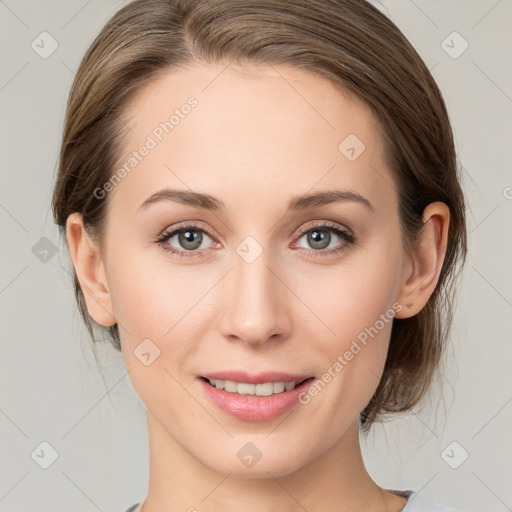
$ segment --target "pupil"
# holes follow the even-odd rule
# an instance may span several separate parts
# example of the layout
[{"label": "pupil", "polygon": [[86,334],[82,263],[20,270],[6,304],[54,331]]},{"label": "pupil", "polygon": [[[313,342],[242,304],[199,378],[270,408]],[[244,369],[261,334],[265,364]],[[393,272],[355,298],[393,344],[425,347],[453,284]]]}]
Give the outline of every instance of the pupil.
[{"label": "pupil", "polygon": [[[188,230],[181,233],[180,238],[180,242],[182,246],[188,249],[195,249],[200,246],[201,242],[199,233]],[[192,246],[188,246],[187,244],[192,244]],[[199,238],[199,244],[197,242]]]},{"label": "pupil", "polygon": [[[327,247],[329,243],[330,237],[330,233],[323,231],[316,230],[311,232],[311,234],[309,238],[309,242],[313,247],[317,249],[321,249]],[[323,243],[327,240],[327,244]]]}]

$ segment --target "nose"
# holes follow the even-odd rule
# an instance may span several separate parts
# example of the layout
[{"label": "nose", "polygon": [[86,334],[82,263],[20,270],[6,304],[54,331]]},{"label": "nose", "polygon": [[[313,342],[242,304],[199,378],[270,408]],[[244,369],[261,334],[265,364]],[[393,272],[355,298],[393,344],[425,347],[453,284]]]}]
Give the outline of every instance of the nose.
[{"label": "nose", "polygon": [[289,334],[291,326],[289,311],[290,294],[285,285],[286,277],[269,258],[265,250],[257,259],[250,263],[246,261],[235,252],[233,255],[234,267],[223,284],[223,296],[221,330],[223,335],[229,340],[253,346],[259,346],[285,339]]}]

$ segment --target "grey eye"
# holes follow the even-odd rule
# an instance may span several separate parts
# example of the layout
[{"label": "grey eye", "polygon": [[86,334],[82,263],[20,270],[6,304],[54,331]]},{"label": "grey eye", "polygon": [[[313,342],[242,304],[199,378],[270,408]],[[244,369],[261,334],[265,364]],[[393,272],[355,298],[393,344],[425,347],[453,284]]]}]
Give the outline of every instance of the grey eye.
[{"label": "grey eye", "polygon": [[[168,235],[167,239],[167,243],[178,249],[181,249],[189,251],[193,251],[207,248],[205,247],[201,247],[202,243],[206,241],[210,238],[203,230],[199,229],[185,228],[181,228]],[[177,248],[176,245],[176,241],[174,244],[170,241],[177,236]]]},{"label": "grey eye", "polygon": [[340,239],[340,241],[345,239],[342,235],[337,233],[338,230],[331,228],[312,228],[301,236],[299,240],[305,237],[309,247],[305,247],[299,244],[298,245],[303,248],[310,249],[318,250],[322,250],[333,247],[332,243],[334,239],[334,247],[336,244],[336,238]]}]

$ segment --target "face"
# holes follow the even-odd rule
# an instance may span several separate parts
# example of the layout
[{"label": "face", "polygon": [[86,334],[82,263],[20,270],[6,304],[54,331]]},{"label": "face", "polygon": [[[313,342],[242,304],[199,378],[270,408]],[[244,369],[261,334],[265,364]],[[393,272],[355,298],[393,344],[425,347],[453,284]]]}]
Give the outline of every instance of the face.
[{"label": "face", "polygon": [[[376,390],[385,362],[396,303],[404,276],[405,256],[401,240],[397,197],[390,171],[384,166],[382,141],[376,121],[367,107],[343,94],[327,80],[291,67],[196,65],[170,72],[147,86],[131,103],[123,119],[129,127],[118,168],[130,169],[109,192],[103,262],[128,374],[150,417],[176,446],[213,470],[241,475],[286,474],[339,447]],[[250,458],[262,456],[251,468]]]}]

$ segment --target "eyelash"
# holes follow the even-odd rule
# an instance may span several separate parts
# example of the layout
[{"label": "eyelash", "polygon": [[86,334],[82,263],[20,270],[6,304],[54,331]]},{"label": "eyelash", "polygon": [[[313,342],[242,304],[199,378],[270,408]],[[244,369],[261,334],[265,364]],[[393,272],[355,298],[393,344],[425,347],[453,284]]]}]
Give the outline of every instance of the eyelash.
[{"label": "eyelash", "polygon": [[[306,226],[308,227],[299,229],[300,235],[293,244],[294,245],[307,233],[314,230],[332,232],[344,241],[342,245],[332,249],[315,250],[315,249],[308,250],[304,249],[308,257],[324,257],[340,253],[348,247],[356,242],[355,236],[350,232],[340,228],[337,224],[321,223],[316,223]],[[208,228],[200,226],[196,224],[185,224],[165,231],[154,241],[166,251],[181,257],[190,257],[203,256],[203,250],[188,251],[177,249],[167,244],[168,240],[180,232],[187,230],[202,232],[206,234],[215,241],[215,237]]]}]

